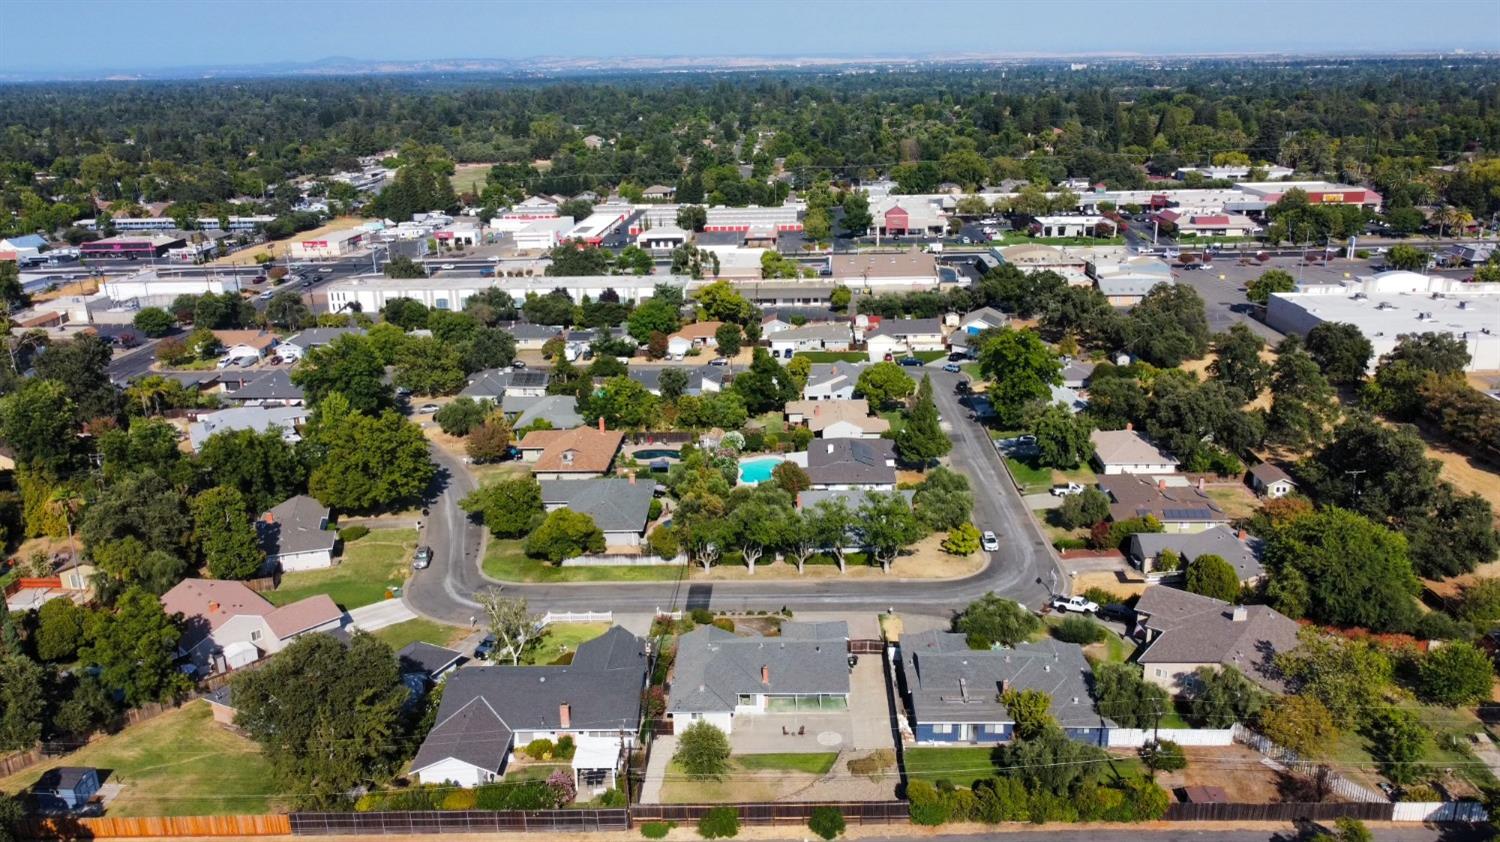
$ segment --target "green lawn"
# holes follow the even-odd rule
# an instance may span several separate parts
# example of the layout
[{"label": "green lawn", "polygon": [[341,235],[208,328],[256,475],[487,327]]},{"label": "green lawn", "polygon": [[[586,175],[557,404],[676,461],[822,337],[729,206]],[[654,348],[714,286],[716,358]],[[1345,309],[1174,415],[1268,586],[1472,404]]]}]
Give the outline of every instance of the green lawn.
[{"label": "green lawn", "polygon": [[58,766],[90,766],[111,771],[105,782],[124,784],[121,794],[109,807],[108,816],[161,816],[263,814],[277,808],[278,795],[287,785],[278,782],[256,744],[214,722],[207,703],[190,703],[184,707],[97,740],[77,752],[27,769],[0,781],[0,791],[14,793],[32,785],[45,771]]},{"label": "green lawn", "polygon": [[1048,491],[1053,483],[1051,468],[1035,467],[1011,457],[1007,457],[1006,461],[1016,483],[1022,487],[1022,492],[1026,494],[1039,493]]},{"label": "green lawn", "polygon": [[974,382],[979,382],[984,379],[978,362],[966,362],[960,364],[961,371],[969,376]]},{"label": "green lawn", "polygon": [[[1425,705],[1409,698],[1387,699],[1392,706],[1413,711],[1427,728],[1431,737],[1423,762],[1439,768],[1452,768],[1458,775],[1477,787],[1496,786],[1496,779],[1483,764],[1478,762],[1467,746],[1467,735],[1482,732],[1483,726],[1472,709],[1451,709],[1434,705]],[[1363,734],[1351,730],[1341,734],[1330,751],[1330,757],[1341,764],[1358,765],[1370,768],[1369,776],[1373,778],[1377,774],[1373,769],[1375,761],[1369,751],[1370,742]]]},{"label": "green lawn", "polygon": [[991,759],[992,747],[975,746],[949,747],[915,747],[906,749],[904,754],[906,774],[910,780],[924,780],[934,783],[940,780],[947,780],[957,786],[965,786],[977,779],[991,776],[995,768]]},{"label": "green lawn", "polygon": [[263,594],[272,604],[280,606],[320,593],[329,595],[340,607],[348,610],[382,601],[390,588],[402,585],[408,576],[410,557],[418,542],[416,529],[377,529],[360,539],[345,544],[341,561],[336,566],[325,569],[284,574],[277,590]]},{"label": "green lawn", "polygon": [[601,567],[560,567],[524,555],[521,540],[494,540],[490,542],[482,563],[483,571],[491,577],[502,581],[532,583],[615,581],[672,581],[686,574],[679,566]]},{"label": "green lawn", "polygon": [[838,756],[836,752],[828,753],[783,753],[738,755],[732,758],[732,763],[746,771],[764,771],[781,770],[821,775],[826,774],[836,761]]},{"label": "green lawn", "polygon": [[857,362],[866,361],[868,357],[867,353],[857,351],[839,352],[820,351],[810,352],[797,352],[794,356],[805,357],[814,363]]},{"label": "green lawn", "polygon": [[898,409],[878,411],[875,414],[889,422],[890,426],[890,437],[894,437],[904,426],[905,419],[903,411]]},{"label": "green lawn", "polygon": [[921,360],[924,364],[929,363],[940,358],[944,358],[948,355],[948,351],[939,350],[934,351],[920,351],[911,354]]},{"label": "green lawn", "polygon": [[575,652],[579,644],[598,637],[608,630],[609,623],[553,623],[547,627],[538,645],[527,652],[521,662],[531,665],[543,665],[552,663],[565,653]]},{"label": "green lawn", "polygon": [[443,624],[423,618],[416,618],[371,632],[377,638],[387,643],[395,652],[412,643],[420,641],[450,648],[467,634],[467,630],[459,627]]}]

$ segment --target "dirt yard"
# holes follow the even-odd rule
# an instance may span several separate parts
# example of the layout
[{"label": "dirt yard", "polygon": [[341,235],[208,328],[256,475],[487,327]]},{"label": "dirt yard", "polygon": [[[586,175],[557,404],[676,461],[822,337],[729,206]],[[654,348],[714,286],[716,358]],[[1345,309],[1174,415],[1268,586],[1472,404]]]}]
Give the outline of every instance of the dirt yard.
[{"label": "dirt yard", "polygon": [[357,226],[368,220],[357,217],[339,217],[318,228],[295,234],[290,238],[264,243],[244,249],[213,261],[214,265],[236,265],[241,266],[254,265],[256,256],[262,254],[269,254],[278,259],[286,257],[292,241],[315,239],[323,235]]},{"label": "dirt yard", "polygon": [[91,279],[84,279],[57,286],[57,290],[50,290],[38,293],[31,296],[33,304],[41,304],[64,296],[88,296],[96,294],[99,288],[97,280]]},{"label": "dirt yard", "polygon": [[1188,760],[1187,768],[1179,772],[1159,774],[1157,782],[1169,791],[1185,786],[1218,786],[1226,790],[1230,803],[1265,803],[1282,801],[1279,787],[1283,776],[1261,762],[1261,756],[1247,747],[1236,744],[1231,746],[1204,748],[1185,747],[1183,750]]},{"label": "dirt yard", "polygon": [[1074,593],[1080,593],[1092,587],[1099,587],[1121,597],[1140,595],[1148,585],[1143,581],[1127,581],[1119,571],[1087,571],[1080,573],[1072,579],[1072,589]]}]

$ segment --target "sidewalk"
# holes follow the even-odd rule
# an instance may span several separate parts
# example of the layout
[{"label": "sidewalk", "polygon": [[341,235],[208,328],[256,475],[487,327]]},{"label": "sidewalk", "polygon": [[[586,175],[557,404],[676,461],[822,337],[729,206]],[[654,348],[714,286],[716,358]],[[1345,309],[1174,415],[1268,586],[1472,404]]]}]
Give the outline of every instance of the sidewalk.
[{"label": "sidewalk", "polygon": [[666,770],[676,750],[675,735],[656,735],[652,744],[647,768],[640,795],[640,803],[647,804],[660,803]]},{"label": "sidewalk", "polygon": [[352,628],[368,632],[374,631],[417,618],[417,614],[410,609],[402,599],[389,599],[351,610],[347,614]]}]

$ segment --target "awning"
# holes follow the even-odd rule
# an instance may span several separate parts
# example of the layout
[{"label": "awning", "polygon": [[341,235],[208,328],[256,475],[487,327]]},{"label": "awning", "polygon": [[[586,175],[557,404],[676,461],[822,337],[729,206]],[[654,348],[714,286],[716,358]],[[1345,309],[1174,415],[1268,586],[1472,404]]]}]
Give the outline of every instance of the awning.
[{"label": "awning", "polygon": [[622,746],[617,738],[592,736],[577,736],[575,740],[575,751],[572,761],[573,770],[598,769],[613,769],[617,766]]}]

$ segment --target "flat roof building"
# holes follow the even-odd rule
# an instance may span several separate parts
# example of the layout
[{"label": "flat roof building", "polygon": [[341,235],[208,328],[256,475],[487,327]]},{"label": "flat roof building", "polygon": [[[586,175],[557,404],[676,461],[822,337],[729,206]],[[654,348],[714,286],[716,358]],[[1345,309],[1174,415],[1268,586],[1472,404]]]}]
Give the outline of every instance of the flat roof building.
[{"label": "flat roof building", "polygon": [[199,295],[209,293],[217,294],[240,291],[240,281],[238,276],[230,274],[204,273],[161,273],[153,269],[146,269],[118,279],[105,281],[102,285],[104,295],[114,301],[146,300],[151,301],[168,299],[183,294]]},{"label": "flat roof building", "polygon": [[317,238],[295,241],[290,244],[289,255],[293,258],[308,259],[337,257],[349,254],[361,245],[366,233],[362,228],[352,228],[328,233]]},{"label": "flat roof building", "polygon": [[1307,194],[1309,202],[1313,204],[1344,204],[1377,207],[1384,203],[1381,195],[1369,189],[1322,181],[1266,181],[1262,182],[1242,182],[1235,185],[1238,189],[1251,197],[1260,199],[1268,205],[1273,205],[1292,189],[1300,189]]},{"label": "flat roof building", "polygon": [[934,255],[913,248],[902,252],[867,252],[833,255],[829,259],[830,274],[836,283],[851,287],[868,288],[930,289],[939,286],[939,273]]},{"label": "flat roof building", "polygon": [[545,295],[558,288],[566,290],[578,304],[585,295],[596,301],[607,290],[614,290],[623,302],[640,302],[653,297],[656,285],[669,285],[685,289],[691,279],[686,276],[667,275],[565,276],[496,277],[490,278],[444,273],[434,278],[399,279],[367,274],[334,282],[327,287],[329,307],[334,313],[357,303],[364,312],[378,312],[390,299],[411,298],[433,309],[461,310],[467,299],[482,290],[497,288],[509,293],[517,304],[524,303],[528,293]]},{"label": "flat roof building", "polygon": [[1326,322],[1354,324],[1373,345],[1372,368],[1381,356],[1394,349],[1401,334],[1444,333],[1462,341],[1470,354],[1469,370],[1500,369],[1500,283],[1466,283],[1453,279],[1402,271],[1389,271],[1334,285],[1307,285],[1294,292],[1272,294],[1267,309],[1267,323],[1277,330],[1305,337],[1313,327]]},{"label": "flat roof building", "polygon": [[146,258],[161,258],[170,250],[184,247],[187,243],[183,237],[163,234],[122,234],[80,244],[81,256],[95,258],[105,257]]}]

